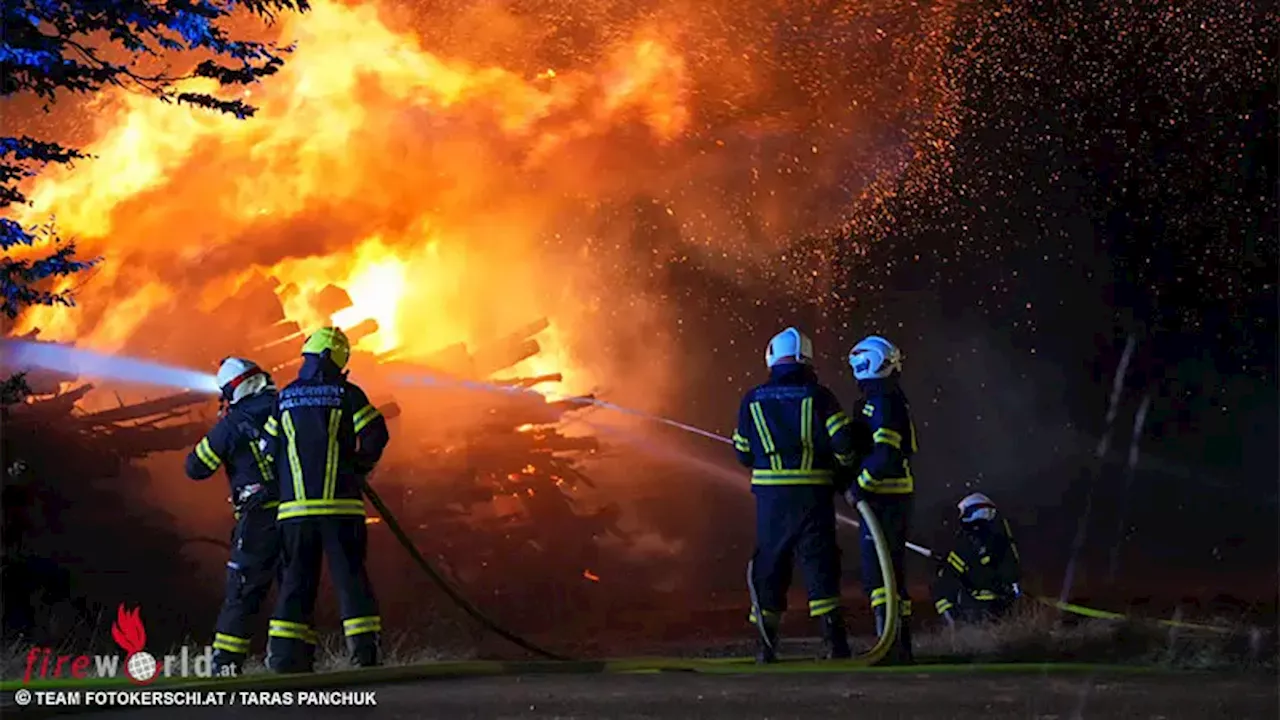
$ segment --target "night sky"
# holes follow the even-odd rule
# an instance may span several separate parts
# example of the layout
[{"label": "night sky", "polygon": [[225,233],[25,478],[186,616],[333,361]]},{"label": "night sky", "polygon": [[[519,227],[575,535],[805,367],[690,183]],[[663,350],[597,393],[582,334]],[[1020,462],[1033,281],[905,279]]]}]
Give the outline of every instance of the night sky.
[{"label": "night sky", "polygon": [[669,266],[661,283],[713,287],[710,301],[687,304],[680,327],[691,356],[716,358],[688,375],[686,418],[728,432],[736,395],[763,378],[762,349],[772,333],[793,322],[813,333],[820,372],[844,399],[855,397],[843,354],[863,335],[879,331],[899,343],[907,355],[905,384],[922,422],[918,488],[926,523],[967,486],[993,491],[1063,543],[1090,482],[1114,491],[1123,481],[1119,467],[1089,474],[1090,456],[1103,429],[1110,387],[1128,334],[1138,341],[1117,419],[1116,462],[1128,452],[1134,412],[1144,393],[1153,401],[1140,441],[1145,473],[1132,494],[1114,493],[1111,502],[1152,510],[1133,533],[1164,537],[1192,534],[1186,554],[1165,560],[1176,565],[1217,564],[1219,542],[1253,548],[1242,564],[1274,574],[1277,476],[1276,299],[1277,264],[1274,29],[1258,11],[1216,2],[1157,9],[1138,4],[1037,3],[993,13],[991,21],[954,40],[975,58],[965,78],[962,126],[948,156],[946,182],[925,192],[907,186],[843,237],[814,239],[807,263],[836,257],[838,279],[822,298],[743,290],[687,263]]}]

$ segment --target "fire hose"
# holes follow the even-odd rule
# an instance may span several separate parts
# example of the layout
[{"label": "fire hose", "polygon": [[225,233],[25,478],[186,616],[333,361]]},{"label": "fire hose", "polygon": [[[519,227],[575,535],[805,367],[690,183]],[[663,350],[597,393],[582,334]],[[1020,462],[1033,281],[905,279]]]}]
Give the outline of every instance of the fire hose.
[{"label": "fire hose", "polygon": [[896,641],[899,631],[900,618],[899,593],[889,548],[881,527],[870,505],[864,500],[860,500],[856,506],[873,539],[886,594],[886,618],[881,632],[875,645],[864,654],[853,659],[856,664],[874,665],[881,661]]},{"label": "fire hose", "polygon": [[373,488],[365,483],[363,492],[397,540],[424,574],[461,609],[487,630],[519,647],[536,655],[551,660],[567,661],[569,658],[545,649],[506,629],[484,613],[459,592],[421,553]]}]

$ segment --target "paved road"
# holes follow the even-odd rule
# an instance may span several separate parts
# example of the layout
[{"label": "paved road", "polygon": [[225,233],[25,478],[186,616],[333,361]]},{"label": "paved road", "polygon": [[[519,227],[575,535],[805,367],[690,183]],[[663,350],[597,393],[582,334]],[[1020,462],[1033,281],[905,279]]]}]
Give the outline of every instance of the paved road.
[{"label": "paved road", "polygon": [[117,710],[89,714],[99,720],[147,717],[282,719],[286,718],[489,719],[517,718],[598,719],[696,718],[710,720],[833,718],[939,720],[1070,720],[1098,718],[1132,718],[1136,720],[1243,720],[1276,718],[1280,701],[1274,677],[1173,676],[1163,675],[1025,675],[953,672],[942,674],[782,674],[726,676],[673,673],[649,675],[550,675],[456,679],[355,689],[348,692],[375,691],[377,707],[242,707]]}]

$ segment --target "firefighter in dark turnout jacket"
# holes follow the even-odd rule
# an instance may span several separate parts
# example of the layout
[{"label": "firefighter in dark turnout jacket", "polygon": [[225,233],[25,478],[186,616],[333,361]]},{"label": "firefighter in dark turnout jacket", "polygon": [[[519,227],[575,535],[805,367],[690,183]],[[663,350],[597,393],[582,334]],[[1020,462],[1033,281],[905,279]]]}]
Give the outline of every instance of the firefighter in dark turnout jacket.
[{"label": "firefighter in dark turnout jacket", "polygon": [[1020,595],[1020,558],[1007,520],[998,516],[995,504],[985,494],[975,493],[963,498],[958,505],[961,527],[954,547],[941,563],[933,589],[936,610],[951,624],[958,622],[976,622],[1000,618]]},{"label": "firefighter in dark turnout jacket", "polygon": [[251,636],[250,625],[257,616],[277,574],[279,547],[276,519],[278,495],[273,465],[274,440],[271,436],[277,391],[269,375],[252,362],[239,358],[227,358],[221,363],[217,376],[224,405],[223,413],[212,429],[186,457],[186,475],[195,480],[207,479],[224,466],[229,480],[236,522],[232,534],[224,600],[215,627],[213,663],[217,672],[229,667],[238,672],[246,660]]},{"label": "firefighter in dark turnout jacket", "polygon": [[[881,525],[892,558],[901,618],[899,641],[888,658],[889,662],[908,663],[913,660],[910,621],[912,607],[905,576],[906,545],[913,503],[914,483],[910,462],[918,447],[908,402],[899,384],[903,355],[892,343],[878,336],[870,336],[855,345],[850,352],[849,361],[863,397],[851,410],[852,416],[869,429],[873,444],[871,452],[863,457],[855,482],[846,494],[852,505],[862,498],[872,507]],[[865,524],[861,529],[861,552],[864,589],[869,595],[879,635],[885,625],[888,597],[873,538]]]},{"label": "firefighter in dark turnout jacket", "polygon": [[811,366],[813,353],[811,340],[792,327],[773,337],[765,353],[770,372],[770,380],[748,392],[742,401],[733,440],[739,461],[752,470],[752,487],[757,509],[757,545],[747,573],[752,602],[751,620],[762,635],[758,662],[775,661],[780,617],[786,609],[786,594],[791,581],[793,555],[798,556],[807,586],[810,617],[821,618],[826,657],[850,658],[840,599],[840,557],[837,542],[835,507],[838,468],[856,464],[856,447],[849,417],[842,411],[833,393],[819,382]]},{"label": "firefighter in dark turnout jacket", "polygon": [[385,420],[360,388],[347,381],[343,368],[350,357],[348,337],[337,328],[323,328],[308,338],[303,347],[304,361],[297,379],[279,392],[277,413],[282,441],[277,463],[280,485],[279,523],[283,546],[281,587],[269,632],[268,667],[275,672],[312,672],[316,634],[312,624],[323,556],[327,556],[330,575],[336,587],[352,664],[361,667],[377,665],[381,621],[378,606],[366,569],[367,532],[362,491],[364,481],[382,455],[389,438]]}]

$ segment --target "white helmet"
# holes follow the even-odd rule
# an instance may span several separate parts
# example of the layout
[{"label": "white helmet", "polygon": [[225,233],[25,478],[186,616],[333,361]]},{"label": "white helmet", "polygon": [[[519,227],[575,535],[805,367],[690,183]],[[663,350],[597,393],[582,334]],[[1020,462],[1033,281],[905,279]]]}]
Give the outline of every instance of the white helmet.
[{"label": "white helmet", "polygon": [[982,520],[992,521],[996,516],[996,505],[983,493],[973,493],[962,499],[958,504],[961,523],[969,523]]},{"label": "white helmet", "polygon": [[216,376],[216,380],[224,399],[233,404],[247,397],[258,394],[268,389],[275,390],[274,385],[269,375],[256,364],[243,358],[229,357],[222,361]]},{"label": "white helmet", "polygon": [[878,336],[869,336],[856,344],[849,353],[849,362],[856,379],[863,380],[886,378],[902,369],[903,355],[899,349],[887,340]]},{"label": "white helmet", "polygon": [[806,335],[794,327],[790,327],[773,337],[766,348],[765,357],[767,367],[772,368],[779,363],[789,359],[802,363],[811,364],[813,360],[813,347],[811,339]]}]

